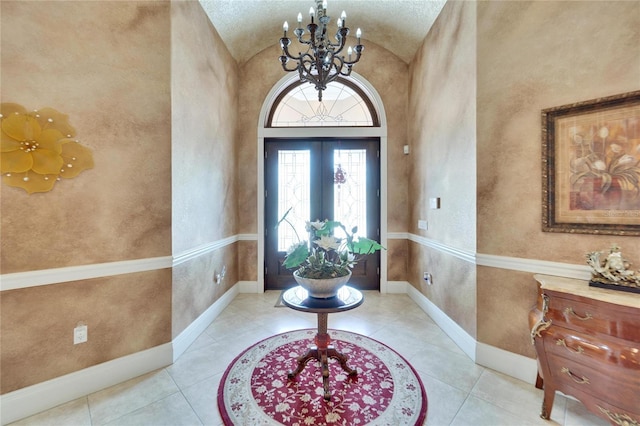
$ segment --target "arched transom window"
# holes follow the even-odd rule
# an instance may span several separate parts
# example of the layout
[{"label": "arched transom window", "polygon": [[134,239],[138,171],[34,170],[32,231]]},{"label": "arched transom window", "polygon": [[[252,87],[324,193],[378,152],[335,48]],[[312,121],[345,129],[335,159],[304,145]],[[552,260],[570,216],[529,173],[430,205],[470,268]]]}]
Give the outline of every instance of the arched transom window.
[{"label": "arched transom window", "polygon": [[352,82],[345,79],[339,79],[328,84],[327,89],[323,91],[323,102],[318,101],[318,94],[314,86],[308,83],[295,82],[282,91],[273,104],[265,127],[380,127],[379,121],[373,105],[362,89]]}]

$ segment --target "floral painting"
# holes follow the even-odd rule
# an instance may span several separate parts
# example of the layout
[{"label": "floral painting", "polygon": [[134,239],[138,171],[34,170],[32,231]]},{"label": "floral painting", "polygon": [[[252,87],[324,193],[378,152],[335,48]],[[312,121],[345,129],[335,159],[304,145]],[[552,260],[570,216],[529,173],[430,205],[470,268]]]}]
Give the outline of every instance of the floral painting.
[{"label": "floral painting", "polygon": [[90,169],[94,166],[91,150],[79,143],[75,136],[75,130],[69,123],[67,115],[48,107],[37,110],[28,110],[23,106],[13,103],[1,103],[0,108],[0,129],[1,141],[0,170],[3,182],[9,186],[23,189],[29,194],[50,191],[61,178],[68,179],[74,178],[84,170]]},{"label": "floral painting", "polygon": [[594,233],[626,235],[640,235],[640,91],[611,97],[543,110],[543,211],[543,231]]}]

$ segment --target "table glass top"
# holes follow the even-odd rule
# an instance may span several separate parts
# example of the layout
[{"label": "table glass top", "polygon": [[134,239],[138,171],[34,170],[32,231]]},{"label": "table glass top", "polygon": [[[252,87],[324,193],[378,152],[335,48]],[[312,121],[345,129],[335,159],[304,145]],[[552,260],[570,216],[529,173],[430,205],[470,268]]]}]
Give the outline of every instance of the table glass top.
[{"label": "table glass top", "polygon": [[340,289],[336,297],[324,299],[314,298],[309,297],[307,291],[301,287],[297,286],[284,292],[282,297],[285,305],[293,309],[310,312],[337,312],[352,309],[363,303],[363,294],[358,290],[348,286],[345,286]]}]

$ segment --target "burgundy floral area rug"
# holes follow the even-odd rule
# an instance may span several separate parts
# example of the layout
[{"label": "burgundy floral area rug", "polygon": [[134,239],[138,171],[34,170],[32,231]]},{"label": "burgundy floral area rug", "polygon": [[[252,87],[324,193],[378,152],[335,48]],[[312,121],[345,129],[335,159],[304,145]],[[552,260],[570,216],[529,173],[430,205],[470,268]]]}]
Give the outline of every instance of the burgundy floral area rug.
[{"label": "burgundy floral area rug", "polygon": [[359,425],[423,425],[427,412],[427,396],[422,383],[414,368],[401,356],[389,347],[379,342],[359,334],[336,330],[329,330],[333,346],[348,357],[348,366],[358,372],[357,376],[349,377],[334,358],[329,360],[331,400],[327,401],[323,398],[323,385],[319,361],[311,360],[297,377],[290,380],[287,375],[297,367],[296,356],[304,354],[313,342],[316,330],[308,329],[280,334],[262,341],[248,348],[233,361],[224,373],[218,392],[218,406],[225,425]]}]

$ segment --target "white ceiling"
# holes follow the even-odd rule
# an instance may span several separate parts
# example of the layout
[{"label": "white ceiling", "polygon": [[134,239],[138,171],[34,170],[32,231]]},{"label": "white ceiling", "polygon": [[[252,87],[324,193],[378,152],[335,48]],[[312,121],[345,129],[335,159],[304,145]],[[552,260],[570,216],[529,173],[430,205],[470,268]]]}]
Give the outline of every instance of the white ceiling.
[{"label": "white ceiling", "polygon": [[[358,27],[362,29],[365,52],[367,39],[393,52],[406,63],[410,62],[447,0],[328,0],[327,14],[331,17],[330,26],[334,26],[343,9],[347,14],[347,24],[353,36]],[[282,34],[282,23],[287,20],[291,29],[296,28],[298,11],[302,13],[305,26],[309,21],[309,8],[316,5],[315,0],[199,0],[204,9],[227,47],[235,59],[242,64],[259,52],[277,43]],[[291,30],[288,37],[294,36]]]}]

